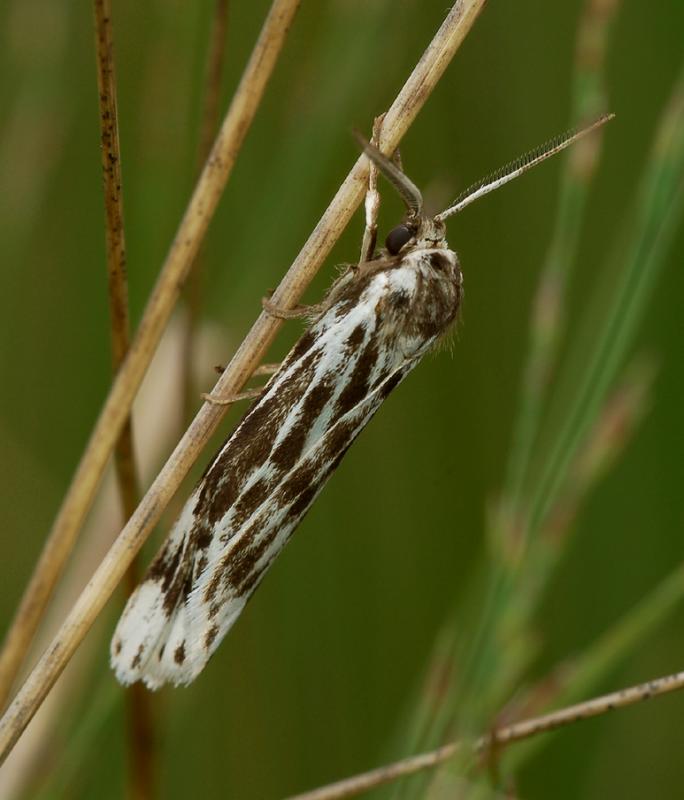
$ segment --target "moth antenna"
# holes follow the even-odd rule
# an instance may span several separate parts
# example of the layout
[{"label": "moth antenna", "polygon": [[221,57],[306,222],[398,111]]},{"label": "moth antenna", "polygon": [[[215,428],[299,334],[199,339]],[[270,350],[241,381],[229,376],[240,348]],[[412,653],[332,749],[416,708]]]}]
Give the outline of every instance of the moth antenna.
[{"label": "moth antenna", "polygon": [[375,146],[357,132],[353,131],[355,138],[368,158],[372,160],[383,175],[396,189],[407,207],[410,216],[417,217],[422,214],[423,200],[421,192],[396,164],[388,158]]},{"label": "moth antenna", "polygon": [[528,152],[491,174],[474,183],[458,196],[448,208],[434,218],[438,221],[443,221],[447,218],[458,213],[477,199],[497,189],[521,175],[548,158],[558,153],[589,133],[613,119],[615,115],[611,113],[600,116],[587,126],[573,129],[552,139]]}]

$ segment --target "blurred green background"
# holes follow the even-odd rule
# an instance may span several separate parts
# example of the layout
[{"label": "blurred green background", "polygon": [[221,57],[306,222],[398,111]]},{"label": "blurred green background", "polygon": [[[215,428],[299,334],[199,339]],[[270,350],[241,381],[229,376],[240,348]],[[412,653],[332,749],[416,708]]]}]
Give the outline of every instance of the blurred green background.
[{"label": "blurred green background", "polygon": [[[466,583],[483,567],[486,512],[504,480],[535,287],[554,224],[561,159],[556,159],[457,217],[449,226],[450,244],[461,255],[466,299],[454,346],[429,357],[387,403],[352,450],[206,670],[189,689],[165,690],[156,697],[160,797],[201,797],[277,798],[410,753],[407,730],[439,632],[464,622],[479,594],[463,607]],[[0,318],[4,327],[0,348],[0,507],[3,511],[1,621],[9,621],[111,381],[92,12],[89,5],[46,0],[6,0],[0,7]],[[433,0],[305,0],[212,225],[205,252],[205,317],[220,328],[222,361],[227,361],[258,311],[260,298],[289,265],[357,155],[350,128],[369,129],[373,116],[388,106],[443,18],[447,4]],[[630,351],[655,355],[659,366],[649,412],[615,465],[583,501],[570,544],[535,617],[538,675],[587,646],[682,561],[684,406],[681,310],[684,240],[680,231],[668,246],[665,262]],[[437,210],[470,182],[574,123],[570,100],[576,34],[583,3],[495,2],[491,0],[401,147],[405,168]],[[203,74],[212,3],[122,1],[114,9],[131,311],[137,322],[193,186]],[[618,116],[605,132],[604,154],[590,198],[566,302],[566,351],[601,282],[600,270],[631,233],[634,195],[658,121],[682,64],[684,4],[624,0],[612,31],[606,75],[610,109]],[[678,797],[684,780],[681,740],[684,698],[675,695],[562,731],[514,772],[518,795],[525,798]],[[109,604],[106,623],[90,634],[96,658],[60,717],[40,790],[47,796],[120,797],[125,787],[124,698],[107,669],[108,639],[123,597]],[[597,693],[678,670],[684,661],[684,606],[677,606],[590,689]],[[230,2],[223,102],[225,107],[270,4]],[[357,259],[362,227],[359,212],[306,297],[315,302],[335,275],[335,264]],[[400,203],[384,190],[383,231],[401,219]],[[282,356],[301,328],[292,322],[282,332],[269,361]],[[155,413],[162,417],[175,399],[158,395]],[[242,413],[234,408],[222,429],[224,436]],[[214,381],[208,367],[201,388]]]}]

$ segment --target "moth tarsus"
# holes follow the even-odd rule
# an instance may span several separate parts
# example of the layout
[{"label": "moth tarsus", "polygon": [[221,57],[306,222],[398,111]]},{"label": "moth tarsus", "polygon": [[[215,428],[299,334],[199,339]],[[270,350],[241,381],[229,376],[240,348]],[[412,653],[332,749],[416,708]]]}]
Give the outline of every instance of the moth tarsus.
[{"label": "moth tarsus", "polygon": [[280,363],[263,363],[254,370],[252,374],[253,377],[259,376],[272,375],[280,369],[281,365]]},{"label": "moth tarsus", "polygon": [[310,306],[298,305],[292,308],[287,308],[281,307],[271,301],[270,296],[264,296],[261,301],[263,310],[272,317],[283,320],[287,320],[306,319],[316,315],[317,306]]},{"label": "moth tarsus", "polygon": [[[274,374],[280,367],[280,363],[266,363],[258,365],[252,373],[252,377]],[[217,374],[222,375],[226,368],[225,365],[219,364],[212,367]]]},{"label": "moth tarsus", "polygon": [[[168,683],[189,684],[202,670],[345,453],[385,399],[450,328],[456,318],[462,295],[462,278],[457,254],[447,246],[444,220],[467,205],[471,198],[460,198],[435,218],[423,215],[421,193],[399,168],[372,144],[362,141],[363,149],[380,172],[397,188],[407,207],[407,218],[387,235],[384,250],[341,275],[315,310],[311,323],[253,403],[206,470],[140,585],[130,598],[114,634],[111,647],[112,666],[122,684],[141,680],[152,689]],[[526,162],[518,161],[491,180],[477,183],[478,198],[533,166],[606,121],[605,117],[581,131],[568,134]],[[378,210],[371,208],[365,219],[371,229]]]},{"label": "moth tarsus", "polygon": [[[364,201],[365,223],[361,247],[359,263],[364,263],[371,260],[375,251],[377,242],[378,220],[380,201],[380,196],[377,185],[378,181],[378,167],[371,159],[369,166],[368,184]],[[382,125],[385,115],[381,114],[374,119],[371,141],[376,147],[379,143]]]},{"label": "moth tarsus", "polygon": [[263,388],[256,388],[242,391],[236,394],[224,397],[211,393],[202,393],[201,397],[204,401],[219,405],[230,405],[236,402],[258,398],[263,391]]}]

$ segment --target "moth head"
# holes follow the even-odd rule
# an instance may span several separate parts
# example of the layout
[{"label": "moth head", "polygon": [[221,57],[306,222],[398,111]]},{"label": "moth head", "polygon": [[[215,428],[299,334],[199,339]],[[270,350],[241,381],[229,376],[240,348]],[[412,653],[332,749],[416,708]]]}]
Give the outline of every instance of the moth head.
[{"label": "moth head", "polygon": [[402,170],[399,165],[385,155],[374,145],[367,141],[359,134],[355,132],[355,136],[364,152],[396,190],[406,206],[406,216],[404,221],[390,231],[385,240],[386,251],[391,255],[396,255],[408,244],[420,237],[420,233],[424,223],[423,210],[423,200],[421,192]]},{"label": "moth head", "polygon": [[428,217],[420,217],[414,220],[409,219],[391,230],[385,240],[385,248],[390,255],[396,255],[408,244],[430,247],[444,246],[445,232],[445,225],[441,221]]},{"label": "moth head", "polygon": [[420,191],[395,161],[383,154],[380,150],[357,133],[355,135],[364,152],[382,174],[395,188],[406,205],[407,213],[404,222],[392,229],[385,239],[385,246],[389,254],[396,255],[408,244],[420,242],[428,246],[437,246],[443,243],[445,232],[445,219],[458,213],[475,200],[502,186],[601,126],[613,118],[615,114],[604,114],[585,126],[573,129],[552,139],[477,182],[464,191],[443,211],[433,217],[423,215],[423,199]]},{"label": "moth head", "polygon": [[385,240],[386,251],[391,255],[396,255],[408,244],[421,243],[425,246],[438,246],[444,242],[445,226],[443,222],[434,218],[426,217],[423,213],[423,200],[421,192],[402,170],[398,164],[384,155],[379,149],[356,134],[358,140],[367,156],[371,159],[378,169],[397,191],[406,206],[406,216],[404,221],[390,231]]}]

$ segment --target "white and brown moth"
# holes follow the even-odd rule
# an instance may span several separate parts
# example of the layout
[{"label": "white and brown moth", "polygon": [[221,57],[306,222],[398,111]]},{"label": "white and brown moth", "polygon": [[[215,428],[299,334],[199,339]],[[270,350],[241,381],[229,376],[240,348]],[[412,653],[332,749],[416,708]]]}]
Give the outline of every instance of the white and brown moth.
[{"label": "white and brown moth", "polygon": [[447,332],[457,316],[462,294],[462,278],[458,257],[445,240],[445,220],[482,195],[498,188],[605,122],[607,116],[582,129],[569,132],[526,155],[465,191],[449,208],[434,217],[424,216],[421,193],[399,168],[370,144],[362,142],[366,155],[400,193],[408,209],[405,221],[388,234],[384,249],[373,256],[371,244],[367,258],[340,277],[318,308],[309,326],[207,468],[146,575],[129,600],[113,637],[111,651],[112,668],[123,685],[142,680],[151,690],[168,683],[188,684],[200,673],[353,441],[392,391]]}]

